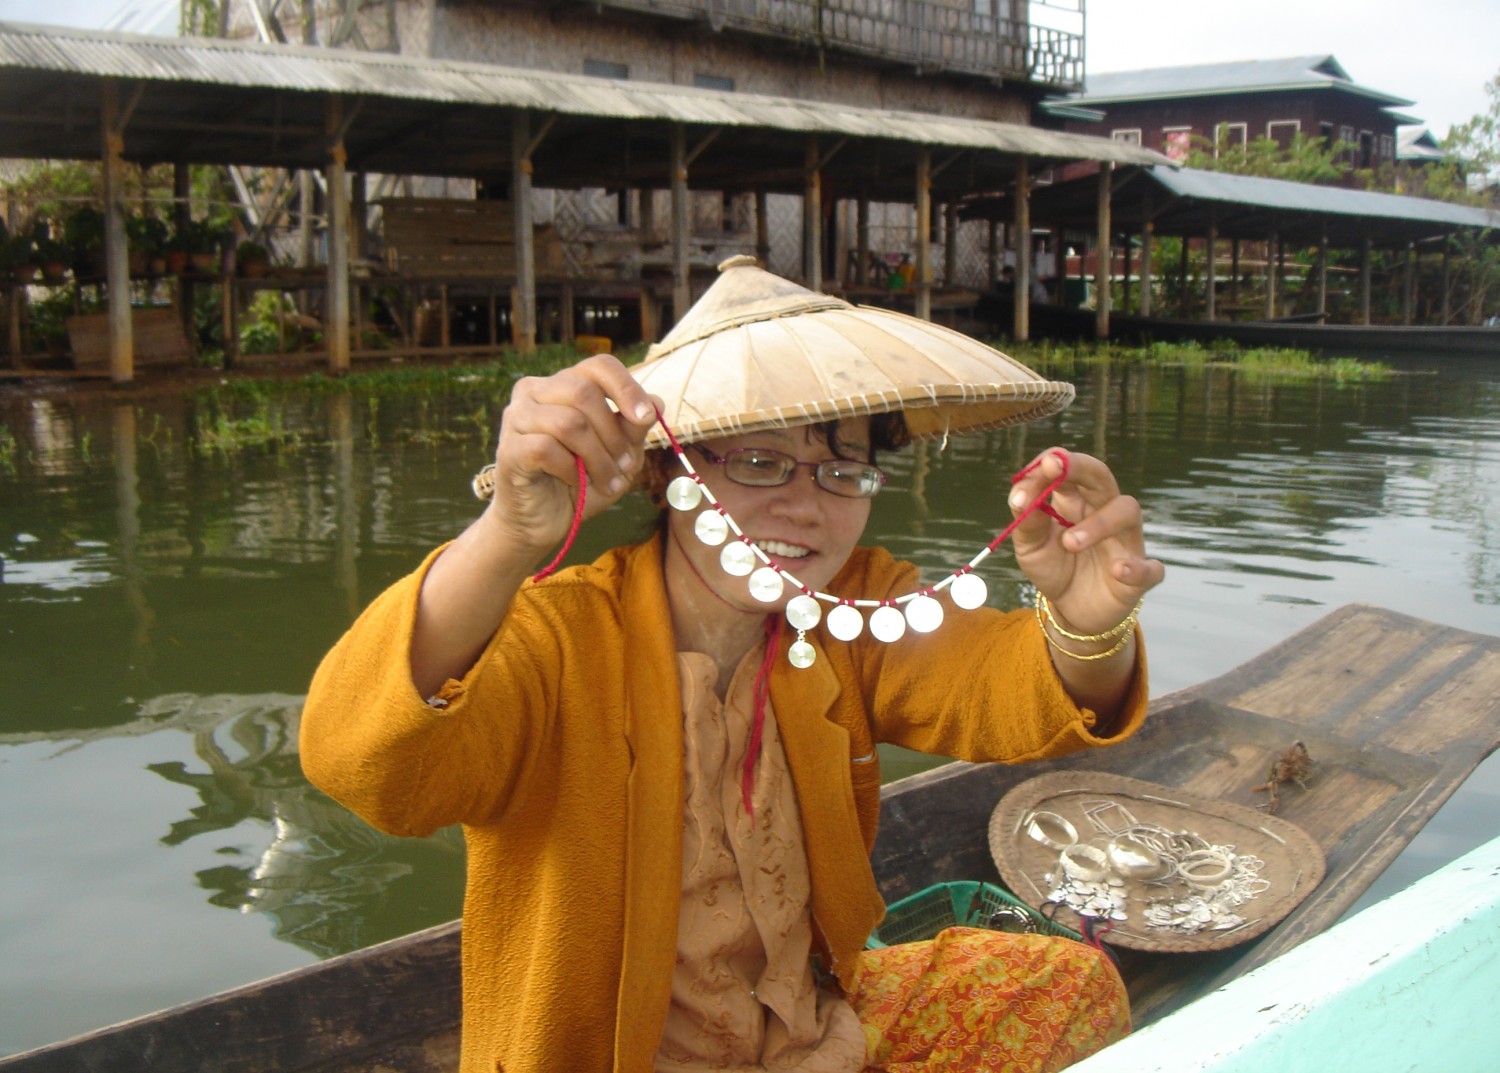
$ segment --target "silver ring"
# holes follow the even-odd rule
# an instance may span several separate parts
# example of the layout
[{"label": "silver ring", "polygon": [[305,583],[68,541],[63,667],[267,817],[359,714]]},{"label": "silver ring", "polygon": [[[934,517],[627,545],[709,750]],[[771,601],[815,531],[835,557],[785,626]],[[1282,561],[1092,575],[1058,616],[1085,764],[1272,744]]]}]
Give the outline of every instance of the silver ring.
[{"label": "silver ring", "polygon": [[1198,889],[1210,889],[1223,883],[1232,873],[1233,865],[1230,855],[1222,850],[1212,849],[1192,851],[1177,863],[1177,873],[1188,886]]},{"label": "silver ring", "polygon": [[1091,845],[1072,845],[1063,849],[1059,858],[1060,866],[1066,875],[1075,880],[1087,883],[1099,882],[1105,879],[1109,872],[1107,859],[1103,850]]},{"label": "silver ring", "polygon": [[1122,835],[1108,842],[1105,851],[1110,865],[1115,874],[1126,879],[1149,880],[1161,877],[1165,871],[1165,863],[1161,855],[1140,839],[1129,835]]},{"label": "silver ring", "polygon": [[1051,849],[1062,850],[1078,842],[1077,830],[1067,819],[1053,812],[1047,811],[1034,811],[1026,819],[1026,833],[1034,840]]}]

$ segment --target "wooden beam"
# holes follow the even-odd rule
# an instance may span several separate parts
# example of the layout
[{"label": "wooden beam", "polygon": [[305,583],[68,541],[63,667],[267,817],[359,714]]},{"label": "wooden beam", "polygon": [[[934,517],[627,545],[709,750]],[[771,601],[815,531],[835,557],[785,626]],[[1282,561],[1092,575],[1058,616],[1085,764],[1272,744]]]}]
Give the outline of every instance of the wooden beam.
[{"label": "wooden beam", "polygon": [[1097,257],[1095,283],[1096,308],[1095,323],[1096,339],[1109,339],[1110,329],[1112,270],[1112,207],[1111,202],[1113,167],[1112,162],[1105,161],[1100,164],[1097,195]]},{"label": "wooden beam", "polygon": [[1411,325],[1414,321],[1414,315],[1416,292],[1415,268],[1416,258],[1414,243],[1408,243],[1405,250],[1402,307],[1402,325]]},{"label": "wooden beam", "polygon": [[109,361],[111,381],[117,385],[133,381],[134,347],[131,314],[127,240],[123,199],[124,161],[124,139],[118,80],[105,77],[100,81],[103,197],[104,203],[107,305],[109,324]]},{"label": "wooden beam", "polygon": [[870,284],[869,273],[870,243],[870,201],[867,195],[862,194],[857,200],[856,219],[856,254],[857,266],[853,282],[858,285]]},{"label": "wooden beam", "polygon": [[1266,247],[1266,290],[1264,316],[1267,320],[1274,319],[1276,310],[1278,276],[1279,244],[1277,232],[1273,229],[1268,237]]},{"label": "wooden beam", "polygon": [[1029,340],[1029,314],[1032,273],[1030,205],[1029,198],[1030,187],[1027,158],[1017,157],[1014,184],[1014,219],[1015,273],[1014,310],[1012,338],[1022,342]]},{"label": "wooden beam", "polygon": [[[344,102],[342,95],[332,94],[326,99],[325,120],[330,140],[325,174],[327,189],[327,290],[324,321],[324,335],[329,373],[347,373],[351,364],[350,318],[349,211],[346,151],[342,132],[346,130]],[[308,211],[304,203],[303,215]]]},{"label": "wooden beam", "polygon": [[1442,285],[1441,308],[1441,322],[1445,327],[1451,320],[1451,278],[1450,255],[1451,250],[1450,235],[1444,233],[1441,257]]},{"label": "wooden beam", "polygon": [[1320,234],[1317,258],[1317,311],[1326,321],[1328,289],[1328,263],[1329,243],[1326,227]]},{"label": "wooden beam", "polygon": [[531,136],[530,113],[525,109],[516,109],[512,119],[512,177],[511,190],[514,243],[516,262],[516,282],[512,294],[511,309],[512,343],[520,353],[531,353],[536,345],[536,289],[532,208],[532,182],[533,166],[529,152],[536,147]]},{"label": "wooden beam", "polygon": [[1231,303],[1238,305],[1240,294],[1240,259],[1241,239],[1237,237],[1232,240],[1231,247],[1231,260],[1230,264],[1231,276],[1229,294]]},{"label": "wooden beam", "polygon": [[915,258],[915,285],[917,289],[914,299],[914,314],[918,319],[931,320],[931,288],[932,278],[930,250],[931,238],[931,214],[932,162],[930,149],[923,148],[918,155],[915,183],[916,213]]},{"label": "wooden beam", "polygon": [[956,287],[957,265],[957,250],[958,210],[956,201],[951,199],[944,204],[944,287]]}]

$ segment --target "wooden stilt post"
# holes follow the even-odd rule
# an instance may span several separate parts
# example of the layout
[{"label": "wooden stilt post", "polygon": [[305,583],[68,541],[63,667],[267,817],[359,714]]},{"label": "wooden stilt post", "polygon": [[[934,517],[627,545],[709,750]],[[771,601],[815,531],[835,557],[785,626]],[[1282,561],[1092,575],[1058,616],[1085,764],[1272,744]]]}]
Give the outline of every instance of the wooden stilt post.
[{"label": "wooden stilt post", "polygon": [[677,123],[672,126],[671,141],[671,219],[673,322],[681,320],[691,305],[691,292],[687,258],[688,236],[688,204],[686,131],[683,124]]},{"label": "wooden stilt post", "polygon": [[819,142],[816,136],[808,136],[805,147],[803,236],[803,269],[808,288],[814,291],[821,291],[823,262],[822,247],[822,209]]},{"label": "wooden stilt post", "polygon": [[957,269],[957,256],[958,208],[956,200],[948,200],[944,207],[944,272],[943,287],[956,287]]},{"label": "wooden stilt post", "polygon": [[1241,240],[1237,237],[1232,240],[1231,247],[1231,258],[1230,267],[1231,277],[1229,289],[1229,296],[1232,304],[1238,305],[1240,298],[1240,278],[1241,274],[1240,261]]},{"label": "wooden stilt post", "polygon": [[124,169],[123,152],[124,145],[123,132],[129,118],[119,101],[119,86],[116,78],[101,79],[101,121],[107,301],[109,332],[109,360],[111,381],[117,385],[133,381],[133,325],[131,317],[130,288],[123,188]]},{"label": "wooden stilt post", "polygon": [[[173,214],[174,226],[178,235],[184,235],[191,223],[191,175],[189,165],[179,161],[173,165]],[[194,285],[185,275],[179,274],[176,281],[177,288],[176,297],[179,319],[190,356],[197,356],[197,342]]]},{"label": "wooden stilt post", "polygon": [[1152,313],[1153,301],[1153,255],[1154,227],[1151,200],[1148,192],[1143,203],[1143,226],[1141,238],[1142,246],[1139,309],[1140,315],[1149,317]]},{"label": "wooden stilt post", "polygon": [[869,278],[870,240],[870,203],[868,195],[862,195],[857,199],[856,242],[856,255],[857,265],[852,282],[858,285],[866,285],[872,282]]},{"label": "wooden stilt post", "polygon": [[1267,240],[1266,249],[1266,291],[1264,315],[1267,320],[1274,319],[1276,310],[1278,274],[1277,270],[1279,253],[1277,235],[1273,229]]},{"label": "wooden stilt post", "polygon": [[915,293],[915,317],[924,320],[931,320],[931,285],[932,279],[931,262],[931,151],[924,148],[919,152],[915,182],[916,186]]},{"label": "wooden stilt post", "polygon": [[1122,311],[1129,313],[1131,305],[1132,277],[1133,266],[1132,264],[1133,252],[1130,236],[1127,232],[1124,236],[1123,249],[1122,302]]},{"label": "wooden stilt post", "polygon": [[346,165],[347,157],[344,140],[344,101],[335,93],[327,98],[325,110],[325,132],[328,137],[328,162],[325,167],[328,205],[326,299],[324,313],[324,336],[328,368],[331,373],[346,373],[351,365],[349,278],[349,204]]},{"label": "wooden stilt post", "polygon": [[1317,311],[1320,315],[1320,322],[1326,322],[1327,313],[1328,283],[1328,237],[1326,227],[1320,235],[1317,263],[1318,280],[1317,289]]},{"label": "wooden stilt post", "polygon": [[1101,163],[1098,182],[1096,215],[1097,219],[1097,258],[1095,280],[1096,315],[1095,320],[1096,338],[1101,340],[1109,338],[1110,330],[1112,267],[1112,235],[1111,200],[1113,163],[1106,161]]},{"label": "wooden stilt post", "polygon": [[1411,325],[1414,321],[1414,315],[1416,291],[1415,275],[1416,261],[1415,247],[1414,243],[1408,243],[1405,250],[1402,309],[1403,325]]},{"label": "wooden stilt post", "polygon": [[1216,262],[1218,234],[1216,219],[1211,215],[1206,237],[1206,254],[1205,319],[1211,321],[1216,319],[1217,266]]},{"label": "wooden stilt post", "polygon": [[999,281],[999,273],[1001,256],[1000,241],[1000,226],[998,220],[990,219],[987,226],[987,268],[986,273],[988,286],[993,289]]},{"label": "wooden stilt post", "polygon": [[1029,340],[1029,314],[1033,267],[1032,262],[1029,192],[1028,159],[1022,156],[1017,158],[1014,182],[1014,218],[1015,284],[1014,299],[1013,340],[1023,342]]},{"label": "wooden stilt post", "polygon": [[521,354],[534,351],[536,344],[537,322],[536,289],[532,211],[532,141],[530,115],[524,107],[514,113],[512,123],[512,214],[515,255],[515,286],[512,293],[511,310],[512,343]]},{"label": "wooden stilt post", "polygon": [[1190,311],[1191,299],[1188,285],[1189,269],[1190,235],[1182,234],[1179,255],[1179,316],[1186,320]]},{"label": "wooden stilt post", "polygon": [[1451,285],[1450,248],[1449,235],[1445,232],[1442,242],[1441,260],[1442,282],[1441,309],[1441,322],[1445,327],[1451,319]]},{"label": "wooden stilt post", "polygon": [[1372,262],[1372,241],[1367,236],[1362,242],[1361,249],[1360,272],[1360,288],[1361,324],[1367,325],[1371,324]]},{"label": "wooden stilt post", "polygon": [[769,267],[770,247],[768,211],[768,195],[766,190],[758,188],[755,192],[756,240],[756,256],[762,268]]}]

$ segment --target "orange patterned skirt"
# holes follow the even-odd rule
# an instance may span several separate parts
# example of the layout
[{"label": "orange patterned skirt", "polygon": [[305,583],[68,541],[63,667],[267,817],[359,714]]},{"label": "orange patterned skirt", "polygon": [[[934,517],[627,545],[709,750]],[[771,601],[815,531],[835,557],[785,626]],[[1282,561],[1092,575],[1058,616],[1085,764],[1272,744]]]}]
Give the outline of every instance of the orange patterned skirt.
[{"label": "orange patterned skirt", "polygon": [[865,1029],[869,1073],[1046,1073],[1062,1069],[1130,1033],[1127,992],[1109,956],[1092,947],[1067,939],[956,927],[945,930],[934,939],[864,952],[849,1000]]}]

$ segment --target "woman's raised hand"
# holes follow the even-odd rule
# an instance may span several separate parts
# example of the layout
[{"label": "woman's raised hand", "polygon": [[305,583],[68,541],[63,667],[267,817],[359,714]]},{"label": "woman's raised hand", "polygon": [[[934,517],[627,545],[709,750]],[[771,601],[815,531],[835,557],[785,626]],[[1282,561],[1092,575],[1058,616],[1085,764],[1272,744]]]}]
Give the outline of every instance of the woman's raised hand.
[{"label": "woman's raised hand", "polygon": [[1095,457],[1053,448],[1038,457],[1039,464],[1013,485],[1008,502],[1017,516],[1063,473],[1066,458],[1066,478],[1049,499],[1054,511],[1075,524],[1068,528],[1038,509],[1016,529],[1013,538],[1018,565],[1051,605],[1056,614],[1080,633],[1093,634],[1109,630],[1125,619],[1147,591],[1159,583],[1165,574],[1162,563],[1145,555],[1141,510],[1134,496],[1123,495],[1107,465]]},{"label": "woman's raised hand", "polygon": [[630,486],[642,463],[645,437],[656,419],[656,404],[615,357],[598,354],[550,376],[524,378],[517,382],[502,417],[496,456],[495,489],[488,512],[519,547],[530,547],[539,552],[556,546],[566,534],[574,513],[578,491],[578,460],[582,460],[587,476],[586,516],[594,516],[617,500]]}]

